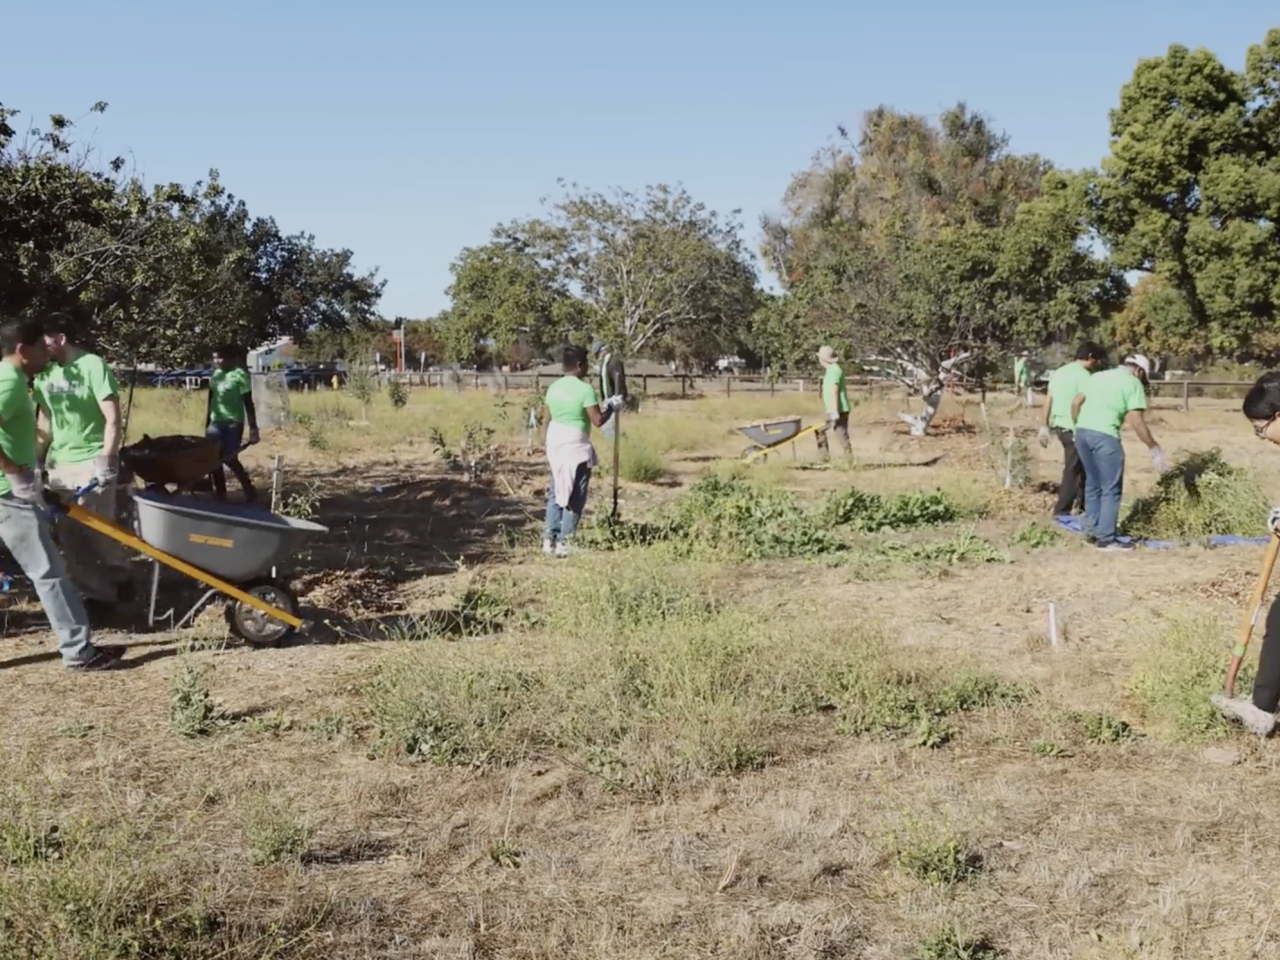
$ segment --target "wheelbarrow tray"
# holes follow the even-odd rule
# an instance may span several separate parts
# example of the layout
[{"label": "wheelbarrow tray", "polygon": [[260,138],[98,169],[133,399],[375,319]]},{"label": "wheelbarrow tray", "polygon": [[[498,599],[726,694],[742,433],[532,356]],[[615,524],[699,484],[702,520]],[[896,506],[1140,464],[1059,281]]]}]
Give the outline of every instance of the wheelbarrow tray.
[{"label": "wheelbarrow tray", "polygon": [[769,421],[763,421],[738,427],[737,429],[754,443],[763,447],[768,447],[783,443],[794,438],[801,430],[802,417],[795,417]]},{"label": "wheelbarrow tray", "polygon": [[226,581],[243,583],[265,575],[310,535],[327,532],[328,528],[309,521],[279,516],[259,507],[210,502],[148,490],[134,494],[139,537],[152,546]]},{"label": "wheelbarrow tray", "polygon": [[214,472],[220,464],[220,447],[217,440],[199,436],[172,435],[153,438],[145,435],[142,440],[121,450],[121,463],[147,484],[158,485],[187,486]]}]

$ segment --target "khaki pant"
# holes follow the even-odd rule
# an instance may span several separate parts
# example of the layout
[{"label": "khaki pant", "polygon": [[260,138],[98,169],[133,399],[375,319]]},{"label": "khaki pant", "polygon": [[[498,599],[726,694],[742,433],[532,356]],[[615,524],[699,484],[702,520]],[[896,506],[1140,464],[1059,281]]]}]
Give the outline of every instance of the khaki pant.
[{"label": "khaki pant", "polygon": [[[130,577],[129,553],[119,543],[69,518],[62,518],[57,524],[56,535],[70,578],[86,599],[109,603],[117,603],[120,584]],[[49,489],[60,494],[69,495],[89,484],[95,477],[93,461],[83,463],[51,465],[48,469]],[[99,487],[84,496],[81,502],[83,506],[110,519],[116,519],[117,485],[113,482],[104,487]]]}]

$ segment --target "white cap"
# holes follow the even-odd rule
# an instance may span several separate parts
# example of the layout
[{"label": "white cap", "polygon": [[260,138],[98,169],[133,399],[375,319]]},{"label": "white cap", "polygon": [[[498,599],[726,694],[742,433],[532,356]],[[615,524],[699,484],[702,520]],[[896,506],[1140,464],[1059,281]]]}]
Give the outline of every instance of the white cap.
[{"label": "white cap", "polygon": [[1141,369],[1144,375],[1149,379],[1151,372],[1151,365],[1149,360],[1146,356],[1139,354],[1134,354],[1125,359],[1124,364],[1135,366]]},{"label": "white cap", "polygon": [[823,345],[818,352],[818,359],[822,362],[835,362],[837,359],[837,355],[833,349],[829,346]]}]

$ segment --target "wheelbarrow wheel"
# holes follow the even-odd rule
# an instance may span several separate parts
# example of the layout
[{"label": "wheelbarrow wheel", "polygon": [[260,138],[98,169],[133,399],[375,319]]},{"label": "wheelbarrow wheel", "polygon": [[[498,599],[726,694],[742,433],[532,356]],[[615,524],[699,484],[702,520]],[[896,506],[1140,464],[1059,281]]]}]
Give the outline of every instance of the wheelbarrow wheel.
[{"label": "wheelbarrow wheel", "polygon": [[[768,449],[756,444],[753,444],[744,449],[742,455],[742,459],[746,459],[759,452]],[[758,459],[767,459],[767,454],[762,454]]]},{"label": "wheelbarrow wheel", "polygon": [[[291,626],[272,617],[243,602],[230,599],[226,605],[226,617],[229,628],[233,634],[252,646],[259,647],[276,646],[294,630]],[[296,617],[299,609],[298,600],[291,590],[281,582],[273,580],[263,580],[241,587],[246,593]]]}]

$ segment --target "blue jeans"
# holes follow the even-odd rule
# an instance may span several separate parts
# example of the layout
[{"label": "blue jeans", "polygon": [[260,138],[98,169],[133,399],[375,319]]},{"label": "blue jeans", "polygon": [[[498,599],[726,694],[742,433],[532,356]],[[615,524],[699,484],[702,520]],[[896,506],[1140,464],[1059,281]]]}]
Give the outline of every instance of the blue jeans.
[{"label": "blue jeans", "polygon": [[578,465],[567,507],[563,508],[556,503],[554,477],[549,478],[548,483],[544,535],[544,539],[554,541],[558,537],[561,542],[567,542],[576,530],[586,504],[591,473],[591,467],[585,461]]},{"label": "blue jeans", "polygon": [[1085,513],[1083,528],[1086,535],[1094,537],[1100,546],[1114,542],[1116,537],[1122,494],[1125,457],[1120,439],[1100,432],[1086,429],[1077,429],[1075,433],[1075,446],[1085,473]]},{"label": "blue jeans", "polygon": [[[232,471],[243,490],[247,501],[253,501],[255,494],[254,488],[246,470],[240,462],[237,455],[242,445],[244,430],[244,423],[213,422],[209,424],[206,433],[208,439],[218,441],[220,459],[224,465]],[[220,466],[212,475],[216,496],[223,501],[226,496],[226,485],[225,470]]]},{"label": "blue jeans", "polygon": [[81,598],[67,574],[65,563],[52,540],[49,521],[43,508],[16,500],[8,493],[0,497],[0,539],[32,584],[59,644],[59,651],[65,665],[72,666],[89,661],[97,653],[91,641],[91,626]]}]

